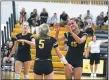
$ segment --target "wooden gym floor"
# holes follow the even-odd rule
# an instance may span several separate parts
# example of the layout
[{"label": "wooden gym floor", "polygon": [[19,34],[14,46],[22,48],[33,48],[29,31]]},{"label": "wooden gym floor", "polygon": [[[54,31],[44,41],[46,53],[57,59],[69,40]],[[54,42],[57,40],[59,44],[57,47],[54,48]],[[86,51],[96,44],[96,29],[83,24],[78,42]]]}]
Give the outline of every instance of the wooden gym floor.
[{"label": "wooden gym floor", "polygon": [[[11,79],[9,80],[14,79],[13,76],[14,76],[14,72],[2,72],[2,79]],[[95,80],[95,79],[102,80],[107,80],[103,77],[94,77],[86,76],[82,76],[82,79],[92,79],[90,80],[94,79]],[[61,74],[55,74],[54,77],[54,79],[65,79],[65,76]],[[34,79],[34,74],[33,73],[29,73],[29,79]],[[21,73],[21,79],[23,79],[23,73]]]}]

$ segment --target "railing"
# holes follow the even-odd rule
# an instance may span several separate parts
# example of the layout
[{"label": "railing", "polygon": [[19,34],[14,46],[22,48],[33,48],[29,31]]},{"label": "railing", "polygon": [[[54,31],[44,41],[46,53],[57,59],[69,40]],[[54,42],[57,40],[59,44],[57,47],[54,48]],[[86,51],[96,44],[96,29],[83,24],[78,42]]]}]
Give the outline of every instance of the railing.
[{"label": "railing", "polygon": [[9,15],[12,17],[9,17],[8,21],[6,22],[6,26],[4,26],[4,32],[3,29],[1,35],[2,33],[1,41],[2,39],[2,48],[3,48],[6,42],[6,41],[11,39],[11,33],[13,30],[15,23],[14,25],[14,21],[13,14]]},{"label": "railing", "polygon": [[35,0],[33,1],[42,2],[47,2],[60,3],[66,3],[77,4],[81,4],[90,5],[88,4],[93,5],[108,5],[108,0]]},{"label": "railing", "polygon": [[1,35],[2,33],[1,41],[2,39],[2,43],[0,44],[2,44],[2,48],[4,48],[6,41],[11,39],[11,32],[13,32],[13,28],[15,27],[16,21],[16,16],[15,7],[15,3],[16,2],[12,1],[13,11],[13,13],[11,13],[9,18],[7,22],[6,21],[6,26],[4,26],[4,31],[2,31]]}]

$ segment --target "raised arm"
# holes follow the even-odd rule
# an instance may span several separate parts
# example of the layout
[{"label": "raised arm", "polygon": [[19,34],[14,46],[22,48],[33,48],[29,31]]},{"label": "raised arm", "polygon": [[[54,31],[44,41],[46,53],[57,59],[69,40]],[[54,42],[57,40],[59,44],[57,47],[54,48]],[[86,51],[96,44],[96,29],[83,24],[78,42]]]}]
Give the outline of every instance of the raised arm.
[{"label": "raised arm", "polygon": [[[74,39],[80,44],[83,44],[81,43],[85,42],[86,38],[87,38],[87,34],[83,35],[81,38],[76,35],[78,34],[76,34],[72,31],[71,26],[66,25],[67,28],[68,26],[68,29]],[[76,22],[74,22],[74,26],[77,26]],[[79,31],[78,30],[78,32],[79,32]]]},{"label": "raised arm", "polygon": [[104,40],[103,39],[101,43],[109,42],[108,41],[108,39]]},{"label": "raised arm", "polygon": [[55,31],[56,31],[55,35],[55,39],[58,41],[60,41],[65,40],[65,36],[64,35],[59,37],[58,37],[60,29],[60,27],[58,23],[54,24]]},{"label": "raised arm", "polygon": [[80,44],[82,44],[84,41],[85,43],[85,41],[87,37],[85,34],[82,38],[81,38],[76,35],[75,33],[71,32],[71,34],[76,41]]}]

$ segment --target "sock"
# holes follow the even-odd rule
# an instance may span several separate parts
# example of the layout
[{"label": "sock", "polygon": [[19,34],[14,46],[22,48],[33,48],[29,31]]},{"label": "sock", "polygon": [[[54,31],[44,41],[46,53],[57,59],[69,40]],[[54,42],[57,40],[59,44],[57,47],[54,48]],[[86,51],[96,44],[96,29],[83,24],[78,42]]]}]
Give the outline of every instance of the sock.
[{"label": "sock", "polygon": [[20,74],[19,73],[15,73],[15,79],[20,79]]},{"label": "sock", "polygon": [[13,67],[12,65],[11,70],[14,70],[14,66]]},{"label": "sock", "polygon": [[24,79],[29,79],[29,76],[28,75],[24,75]]}]

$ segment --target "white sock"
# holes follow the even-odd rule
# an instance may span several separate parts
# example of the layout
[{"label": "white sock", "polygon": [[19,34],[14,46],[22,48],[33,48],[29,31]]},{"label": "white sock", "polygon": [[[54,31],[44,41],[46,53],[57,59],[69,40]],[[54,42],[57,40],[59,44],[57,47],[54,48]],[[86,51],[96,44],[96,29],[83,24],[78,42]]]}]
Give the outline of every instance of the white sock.
[{"label": "white sock", "polygon": [[14,66],[13,67],[12,65],[11,70],[14,70]]},{"label": "white sock", "polygon": [[19,73],[15,73],[15,79],[20,79],[20,74]]},{"label": "white sock", "polygon": [[24,75],[24,79],[29,79],[29,76],[28,75]]}]

